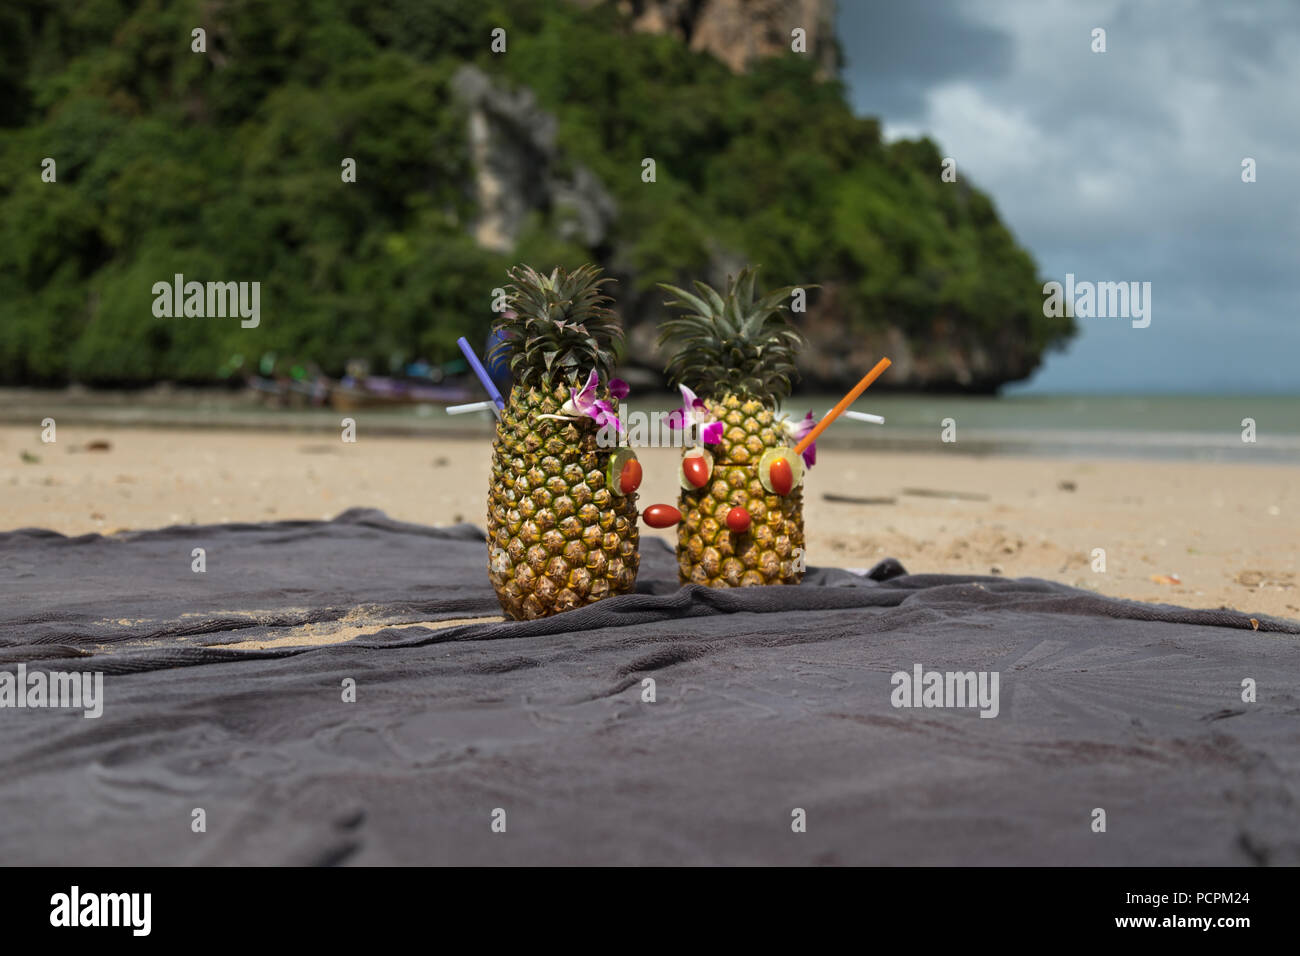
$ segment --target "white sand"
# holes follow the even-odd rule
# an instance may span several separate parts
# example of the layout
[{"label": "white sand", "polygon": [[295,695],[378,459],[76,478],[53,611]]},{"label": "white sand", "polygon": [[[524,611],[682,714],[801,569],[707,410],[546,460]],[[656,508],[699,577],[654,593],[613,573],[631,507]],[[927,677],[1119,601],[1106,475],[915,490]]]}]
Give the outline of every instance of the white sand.
[{"label": "white sand", "polygon": [[[829,448],[808,477],[805,513],[810,563],[861,568],[892,555],[913,571],[1036,576],[1136,599],[1300,617],[1296,548],[1300,522],[1300,490],[1294,467],[1203,463],[984,458],[953,454],[870,453]],[[348,445],[333,437],[286,432],[137,429],[59,424],[57,444],[42,445],[36,428],[0,427],[0,530],[36,526],[72,534],[158,527],[172,524],[329,518],[353,506],[376,507],[401,520],[427,524],[484,523],[490,452],[489,440],[366,437]],[[677,501],[677,449],[639,450],[645,473],[639,504]],[[904,489],[934,489],[986,497],[986,501],[903,494]],[[823,493],[862,498],[894,498],[892,504],[826,502]],[[1105,548],[1106,571],[1093,571],[1091,553]],[[109,450],[85,450],[92,441],[108,441]],[[642,531],[672,539],[673,531]]]}]

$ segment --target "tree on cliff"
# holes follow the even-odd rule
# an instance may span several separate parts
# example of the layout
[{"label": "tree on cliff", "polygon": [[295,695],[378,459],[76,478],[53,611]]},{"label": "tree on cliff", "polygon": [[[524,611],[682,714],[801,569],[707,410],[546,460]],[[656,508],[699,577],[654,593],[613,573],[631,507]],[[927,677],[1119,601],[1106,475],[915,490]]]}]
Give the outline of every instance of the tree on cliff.
[{"label": "tree on cliff", "polygon": [[[621,277],[621,303],[634,320],[660,317],[652,284],[711,274],[738,261],[761,262],[769,285],[818,281],[826,290],[813,310],[851,337],[898,330],[919,353],[976,341],[999,357],[992,379],[1021,377],[1073,332],[1070,320],[1045,318],[1034,263],[1000,222],[989,198],[967,184],[940,182],[940,154],[929,141],[883,144],[875,120],[853,117],[838,80],[820,81],[815,63],[796,54],[760,59],[741,74],[674,37],[638,31],[616,7],[506,0],[253,0],[152,2],[38,0],[0,20],[0,379],[8,383],[211,381],[227,356],[271,350],[310,358],[336,372],[348,358],[449,360],[461,333],[480,337],[490,320],[491,293],[515,260],[569,265],[598,257]],[[468,62],[506,91],[528,89],[556,126],[549,162],[557,182],[586,183],[612,197],[612,216],[595,230],[566,228],[571,209],[550,195],[523,197],[527,211],[503,249],[476,242],[471,228],[482,212],[475,185],[482,173],[455,78]],[[199,280],[261,281],[263,322],[254,330],[220,319],[166,319],[151,314],[152,285],[177,273]],[[507,53],[490,51],[492,30],[506,29]],[[656,159],[657,182],[641,182],[643,158]],[[356,183],[342,182],[340,163],[355,158]],[[43,159],[55,160],[56,182],[42,180]],[[205,52],[193,52],[192,30],[203,28]]]}]

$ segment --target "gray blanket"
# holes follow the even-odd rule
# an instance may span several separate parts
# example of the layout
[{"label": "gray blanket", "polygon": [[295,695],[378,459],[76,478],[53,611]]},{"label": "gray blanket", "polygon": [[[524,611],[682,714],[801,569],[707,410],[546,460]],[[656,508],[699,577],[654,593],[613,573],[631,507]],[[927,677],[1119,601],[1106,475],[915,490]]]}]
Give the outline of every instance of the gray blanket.
[{"label": "gray blanket", "polygon": [[[539,622],[437,623],[498,615],[479,529],[415,527],[356,509],[332,521],[187,527],[73,539],[36,529],[0,534],[0,704],[6,675],[62,673],[102,672],[102,717],[56,707],[0,707],[0,862],[54,864],[545,864],[1243,864],[1300,863],[1300,623],[1120,601],[1040,580],[910,574],[886,561],[866,575],[815,568],[801,587],[717,591],[677,585],[672,553],[655,539],[644,542],[639,592]],[[937,700],[950,705],[966,674],[999,675],[996,717],[975,706],[894,706],[925,703],[938,671]],[[345,644],[292,647],[349,633],[362,635]],[[1243,702],[1244,680],[1255,681],[1257,701]],[[194,572],[194,548],[204,548],[205,571]]]}]

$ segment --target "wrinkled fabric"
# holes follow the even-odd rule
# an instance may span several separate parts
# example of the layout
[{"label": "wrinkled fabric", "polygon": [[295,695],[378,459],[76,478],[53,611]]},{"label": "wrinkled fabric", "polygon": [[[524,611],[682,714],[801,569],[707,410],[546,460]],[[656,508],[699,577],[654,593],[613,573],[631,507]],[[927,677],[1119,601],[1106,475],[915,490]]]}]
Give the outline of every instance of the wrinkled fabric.
[{"label": "wrinkled fabric", "polygon": [[[102,672],[104,716],[88,720],[75,710],[0,708],[0,862],[47,864],[1298,864],[1300,855],[1300,622],[1115,600],[1044,580],[908,574],[895,560],[863,573],[813,568],[801,586],[719,590],[677,586],[674,555],[659,539],[644,539],[638,592],[540,621],[436,624],[501,614],[487,579],[483,532],[468,525],[437,529],[396,522],[375,511],[351,510],[333,521],[237,524],[75,537],[30,529],[0,534],[0,670]],[[985,720],[975,708],[895,708],[893,673],[923,670],[999,673],[999,715]],[[250,649],[245,645],[340,622],[364,628],[348,644]],[[1257,683],[1257,702],[1242,702],[1243,680]],[[204,548],[205,572],[192,571],[193,549]]]}]

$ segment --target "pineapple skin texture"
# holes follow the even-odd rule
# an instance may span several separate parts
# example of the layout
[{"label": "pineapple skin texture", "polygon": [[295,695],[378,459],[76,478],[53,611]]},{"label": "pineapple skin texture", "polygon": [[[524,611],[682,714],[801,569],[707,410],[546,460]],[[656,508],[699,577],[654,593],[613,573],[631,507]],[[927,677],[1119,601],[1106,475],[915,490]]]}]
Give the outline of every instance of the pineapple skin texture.
[{"label": "pineapple skin texture", "polygon": [[[599,447],[594,420],[563,421],[537,418],[543,414],[557,414],[570,392],[562,383],[553,390],[515,388],[496,428],[488,503],[489,576],[506,617],[518,620],[545,617],[634,590],[639,563],[636,494],[617,496],[606,487],[606,468],[615,449]],[[617,400],[601,395],[617,409]]]},{"label": "pineapple skin texture", "polygon": [[[800,584],[804,571],[797,567],[796,551],[804,548],[802,485],[784,497],[766,491],[758,477],[757,464],[765,450],[791,445],[776,425],[773,410],[756,400],[727,394],[719,401],[705,401],[711,415],[726,425],[720,444],[705,446],[715,458],[710,482],[703,488],[680,492],[679,505],[683,518],[678,528],[677,556],[681,583],[694,583],[714,588]],[[740,536],[727,529],[726,514],[735,506],[745,507],[752,519],[750,529]]]}]

